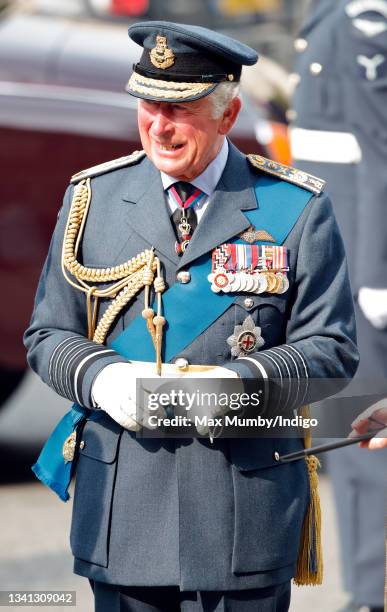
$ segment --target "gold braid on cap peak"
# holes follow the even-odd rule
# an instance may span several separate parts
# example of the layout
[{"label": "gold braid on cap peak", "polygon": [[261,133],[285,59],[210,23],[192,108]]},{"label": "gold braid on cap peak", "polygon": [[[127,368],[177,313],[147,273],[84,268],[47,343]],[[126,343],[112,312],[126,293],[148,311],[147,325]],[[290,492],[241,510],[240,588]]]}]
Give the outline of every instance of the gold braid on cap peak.
[{"label": "gold braid on cap peak", "polygon": [[[90,177],[75,185],[70,209],[64,236],[61,262],[63,275],[69,284],[86,295],[88,330],[88,338],[99,344],[103,344],[109,329],[119,312],[127,305],[131,298],[145,287],[144,308],[142,315],[147,323],[147,327],[156,350],[157,372],[161,374],[161,357],[162,329],[165,323],[165,319],[162,315],[161,295],[165,288],[164,280],[161,274],[161,263],[155,255],[153,249],[145,250],[122,264],[109,268],[87,268],[77,261],[77,257],[91,201],[91,186]],[[98,298],[112,298],[112,301],[96,326],[98,305]],[[157,316],[149,305],[149,293],[152,282],[157,296]],[[112,282],[109,288],[98,290],[94,283],[101,283]],[[76,280],[70,279],[69,272]]]},{"label": "gold braid on cap peak", "polygon": [[214,87],[215,83],[176,82],[156,79],[142,76],[135,72],[133,72],[126,86],[135,92],[160,98],[169,98],[171,97],[184,99],[207,91]]}]

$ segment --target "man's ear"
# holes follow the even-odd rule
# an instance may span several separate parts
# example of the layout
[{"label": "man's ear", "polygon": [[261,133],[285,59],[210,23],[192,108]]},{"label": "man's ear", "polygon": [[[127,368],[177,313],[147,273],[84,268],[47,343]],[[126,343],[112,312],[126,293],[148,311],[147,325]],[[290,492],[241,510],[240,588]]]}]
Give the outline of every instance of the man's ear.
[{"label": "man's ear", "polygon": [[222,135],[226,135],[230,131],[234,124],[237,118],[241,108],[241,100],[239,95],[231,100],[223,115],[219,128],[219,133]]}]

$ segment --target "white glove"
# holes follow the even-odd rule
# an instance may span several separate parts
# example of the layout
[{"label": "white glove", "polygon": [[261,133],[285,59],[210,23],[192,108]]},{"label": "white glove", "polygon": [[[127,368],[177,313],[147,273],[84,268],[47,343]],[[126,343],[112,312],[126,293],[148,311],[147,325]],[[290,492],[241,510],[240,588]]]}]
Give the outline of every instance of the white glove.
[{"label": "white glove", "polygon": [[[230,378],[237,379],[241,379],[236,371],[220,366],[216,366],[208,370],[201,372],[197,372],[187,373],[184,378],[199,379],[204,379],[211,380],[211,386],[206,390],[210,393],[220,394],[222,391],[222,380]],[[201,416],[206,416],[210,419],[221,416],[227,412],[228,406],[212,405],[211,406],[201,407],[202,411],[198,406],[196,410],[196,414],[201,413]],[[198,424],[196,428],[200,435],[205,435],[209,433],[209,426]],[[241,387],[241,391],[243,391],[243,382],[240,380]]]},{"label": "white glove", "polygon": [[359,288],[358,301],[364,315],[375,328],[382,329],[387,326],[387,289],[373,289],[365,287]]},{"label": "white glove", "polygon": [[126,429],[137,432],[143,425],[149,427],[147,420],[149,414],[141,407],[137,406],[136,397],[136,379],[154,379],[154,386],[148,383],[147,387],[152,386],[151,392],[160,385],[161,378],[177,378],[182,375],[173,364],[162,364],[162,377],[156,375],[156,367],[154,363],[147,362],[133,361],[134,362],[110,364],[101,370],[93,382],[91,394],[95,404],[106,412],[109,416]]},{"label": "white glove", "polygon": [[198,378],[217,379],[236,378],[240,378],[237,372],[233,370],[223,367],[219,366],[215,366],[202,371],[196,372],[192,371],[185,374],[185,378]]}]

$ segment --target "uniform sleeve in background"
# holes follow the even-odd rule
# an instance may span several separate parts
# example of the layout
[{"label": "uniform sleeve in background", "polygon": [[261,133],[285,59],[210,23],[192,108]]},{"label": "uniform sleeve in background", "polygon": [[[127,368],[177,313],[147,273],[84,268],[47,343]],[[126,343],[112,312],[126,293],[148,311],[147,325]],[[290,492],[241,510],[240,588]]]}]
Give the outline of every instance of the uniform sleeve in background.
[{"label": "uniform sleeve in background", "polygon": [[353,3],[346,3],[344,10],[345,29],[343,33],[346,44],[346,54],[342,61],[343,67],[346,71],[346,77],[343,81],[344,105],[347,110],[347,120],[350,130],[357,138],[362,154],[357,173],[357,229],[355,257],[355,291],[364,286],[374,288],[387,288],[387,30],[387,18],[379,11],[357,14]]}]

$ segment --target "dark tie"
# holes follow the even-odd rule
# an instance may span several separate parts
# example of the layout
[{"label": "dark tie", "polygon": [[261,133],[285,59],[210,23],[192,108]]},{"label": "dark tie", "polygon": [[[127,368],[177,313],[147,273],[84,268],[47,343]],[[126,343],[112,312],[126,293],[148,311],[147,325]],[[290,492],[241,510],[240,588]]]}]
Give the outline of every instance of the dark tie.
[{"label": "dark tie", "polygon": [[198,189],[193,185],[187,182],[179,181],[169,188],[170,194],[179,207],[173,212],[172,219],[177,239],[175,246],[176,251],[179,255],[183,254],[187,247],[194,231],[197,226],[197,217],[193,205],[202,198],[205,194]]}]

